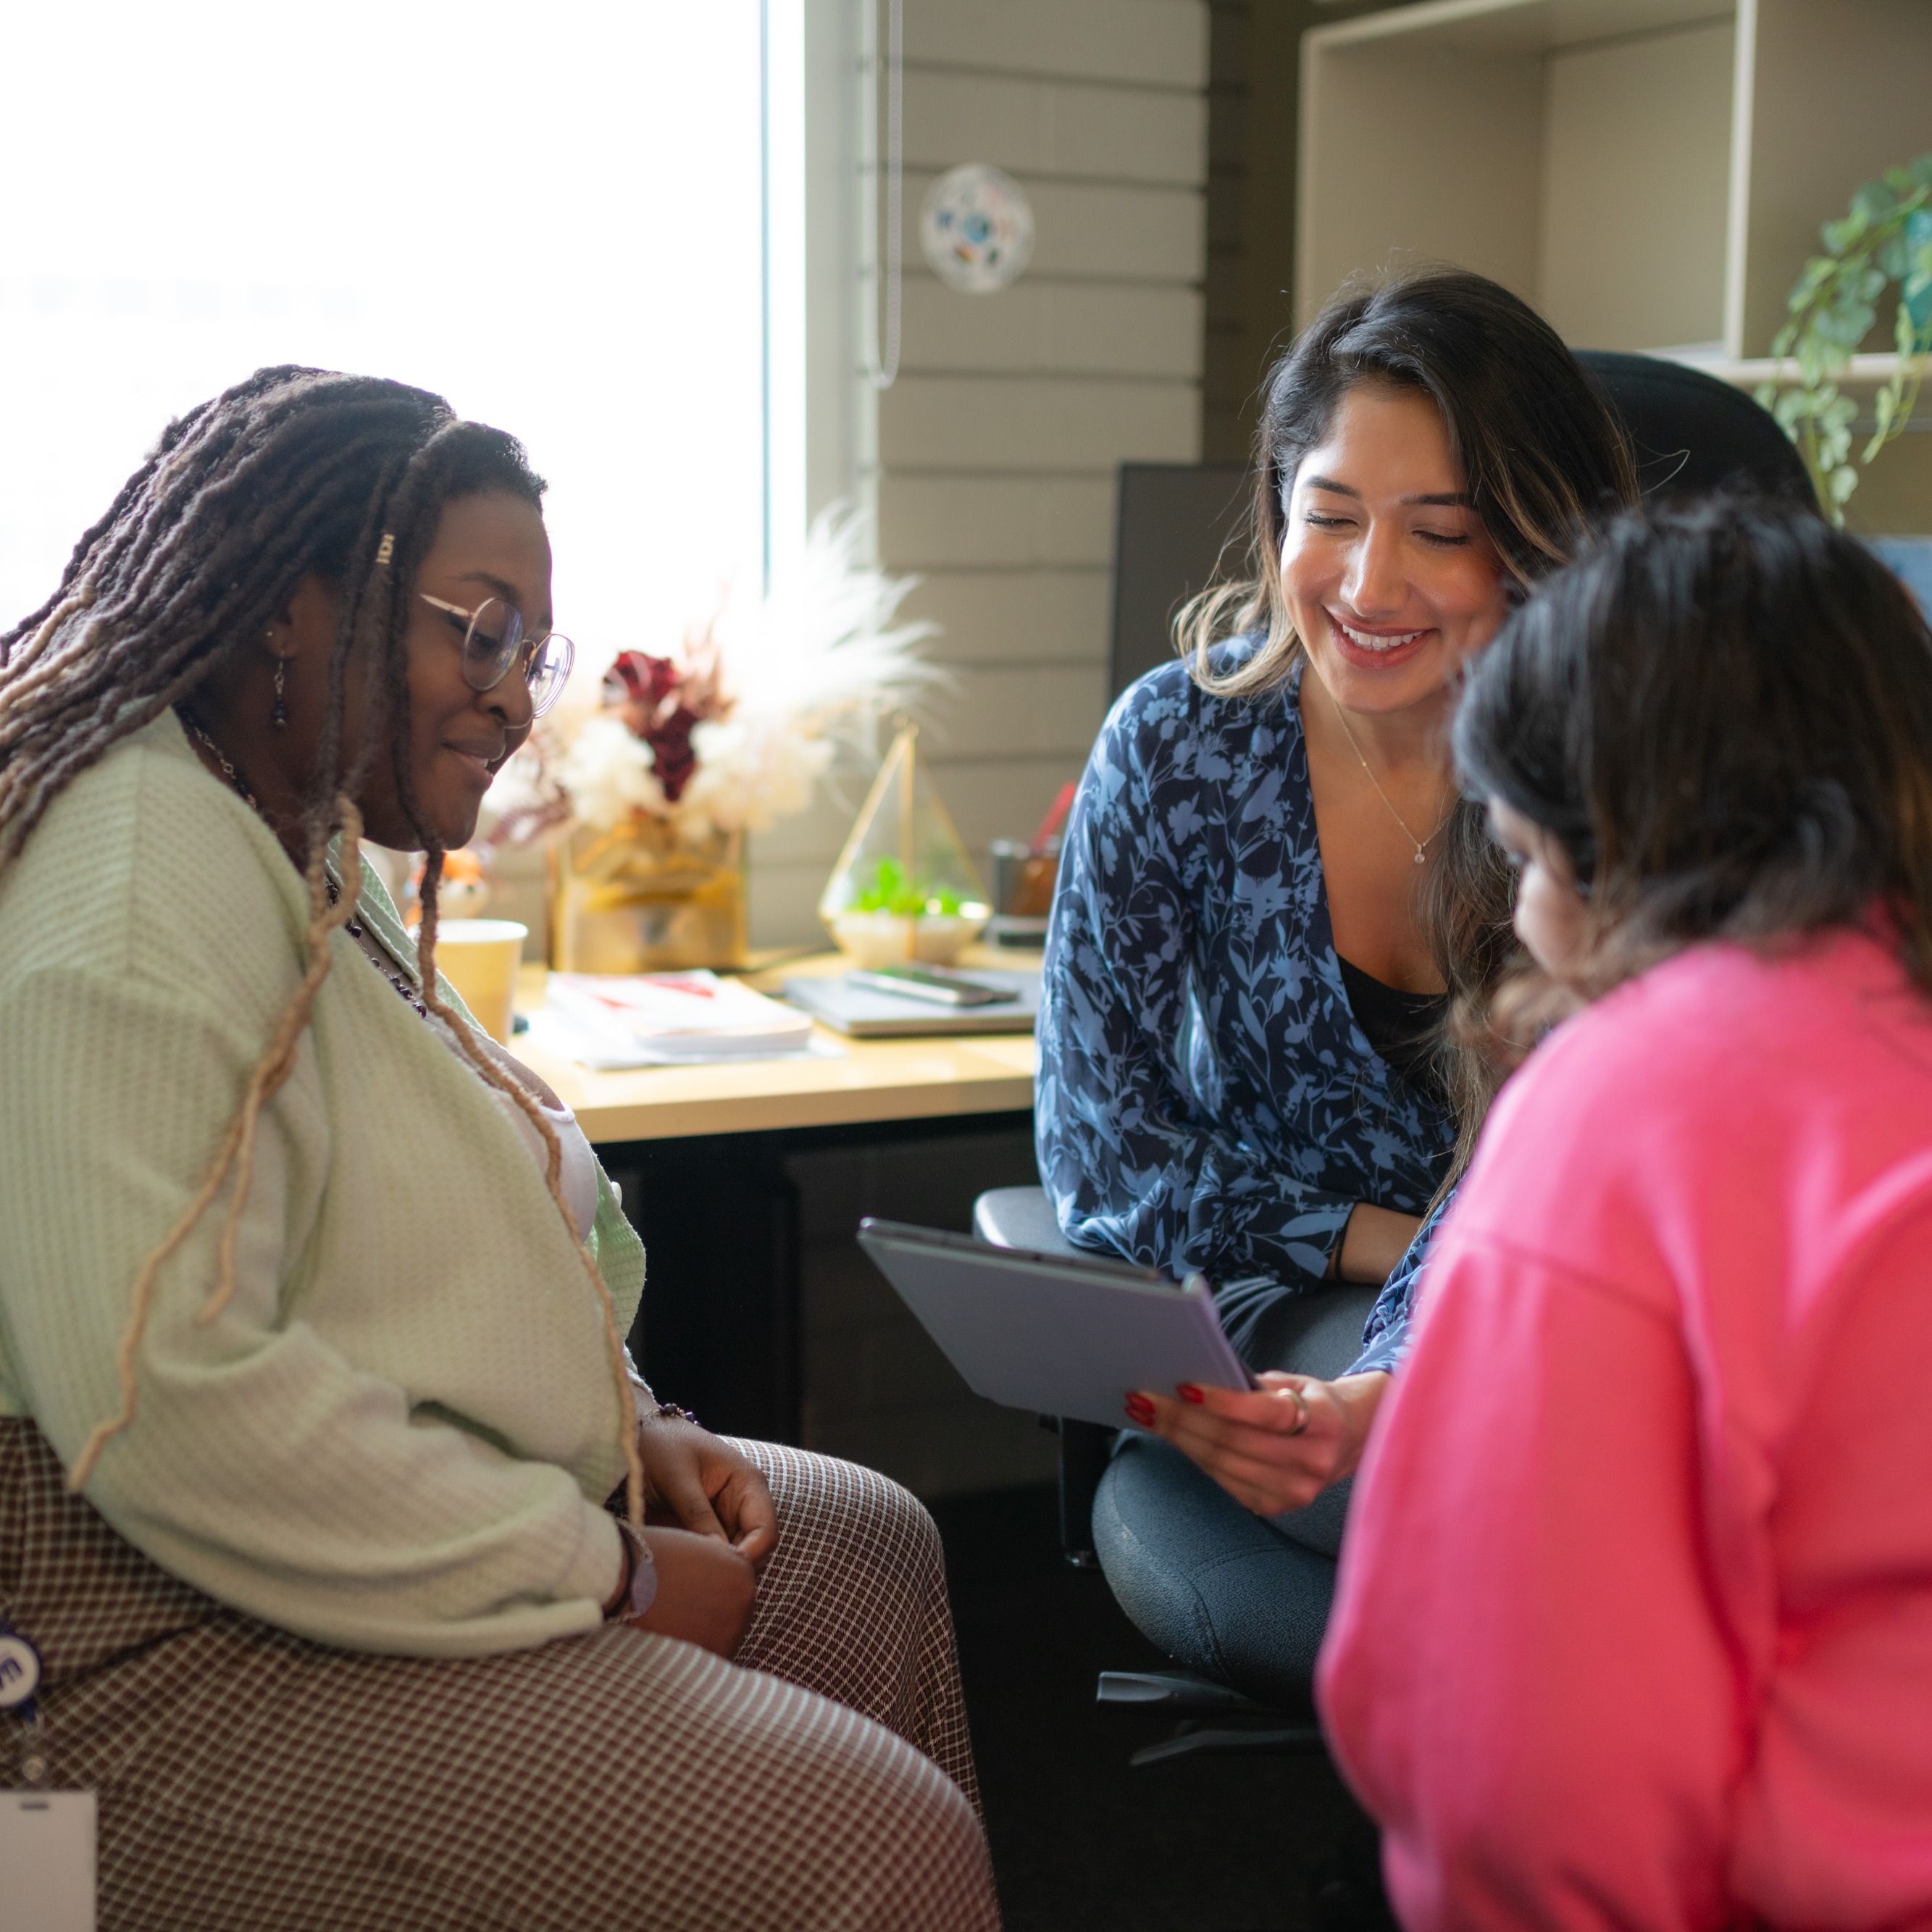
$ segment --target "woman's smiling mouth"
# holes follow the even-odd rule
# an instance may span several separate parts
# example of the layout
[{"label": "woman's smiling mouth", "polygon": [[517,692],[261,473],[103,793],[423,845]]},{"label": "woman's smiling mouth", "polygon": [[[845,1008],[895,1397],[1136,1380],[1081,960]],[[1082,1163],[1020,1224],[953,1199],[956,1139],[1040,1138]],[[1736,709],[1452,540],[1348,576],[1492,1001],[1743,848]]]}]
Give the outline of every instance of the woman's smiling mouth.
[{"label": "woman's smiling mouth", "polygon": [[1344,662],[1362,668],[1382,670],[1405,662],[1414,655],[1424,641],[1436,634],[1433,627],[1426,626],[1396,630],[1368,628],[1345,621],[1331,610],[1327,612],[1335,647]]},{"label": "woman's smiling mouth", "polygon": [[1350,643],[1360,650],[1382,652],[1394,650],[1413,642],[1424,634],[1422,628],[1396,632],[1382,632],[1360,629],[1331,615],[1331,620]]},{"label": "woman's smiling mouth", "polygon": [[492,747],[487,750],[446,743],[445,747],[472,770],[482,784],[486,787],[492,782],[504,754],[501,747]]}]

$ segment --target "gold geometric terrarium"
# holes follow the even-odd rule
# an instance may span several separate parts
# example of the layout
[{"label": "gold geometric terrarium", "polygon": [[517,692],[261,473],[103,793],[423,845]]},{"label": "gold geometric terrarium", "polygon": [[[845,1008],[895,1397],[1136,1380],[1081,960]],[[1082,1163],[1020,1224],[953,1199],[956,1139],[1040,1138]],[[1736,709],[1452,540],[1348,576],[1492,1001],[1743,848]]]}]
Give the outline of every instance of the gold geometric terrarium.
[{"label": "gold geometric terrarium", "polygon": [[992,914],[986,887],[916,751],[916,726],[908,725],[898,733],[870,790],[820,902],[819,912],[840,949],[862,968],[907,963],[951,965],[983,929]]}]

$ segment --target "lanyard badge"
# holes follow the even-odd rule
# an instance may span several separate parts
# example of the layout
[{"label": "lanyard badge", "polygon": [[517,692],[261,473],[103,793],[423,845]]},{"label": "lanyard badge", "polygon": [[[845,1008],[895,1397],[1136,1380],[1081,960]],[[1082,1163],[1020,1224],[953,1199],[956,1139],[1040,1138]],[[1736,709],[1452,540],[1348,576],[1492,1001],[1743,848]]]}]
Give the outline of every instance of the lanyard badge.
[{"label": "lanyard badge", "polygon": [[8,1923],[33,1926],[38,1932],[95,1932],[96,1797],[92,1792],[50,1790],[46,1787],[47,1764],[36,1700],[43,1675],[40,1654],[31,1642],[4,1622],[0,1622],[0,1717],[24,1722],[26,1734],[20,1768],[26,1788],[0,1792],[0,1892],[8,1901]]}]

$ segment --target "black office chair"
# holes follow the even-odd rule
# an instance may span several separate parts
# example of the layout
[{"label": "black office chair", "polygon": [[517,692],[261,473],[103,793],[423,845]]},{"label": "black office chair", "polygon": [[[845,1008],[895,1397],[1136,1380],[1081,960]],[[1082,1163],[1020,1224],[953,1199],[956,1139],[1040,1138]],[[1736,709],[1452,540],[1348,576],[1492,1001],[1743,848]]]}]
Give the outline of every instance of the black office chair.
[{"label": "black office chair", "polygon": [[1816,508],[1816,496],[1802,460],[1773,418],[1745,392],[1704,370],[1654,357],[1619,352],[1581,350],[1576,358],[1597,383],[1624,428],[1634,448],[1640,487],[1647,503],[1701,494],[1726,488],[1776,496]]}]

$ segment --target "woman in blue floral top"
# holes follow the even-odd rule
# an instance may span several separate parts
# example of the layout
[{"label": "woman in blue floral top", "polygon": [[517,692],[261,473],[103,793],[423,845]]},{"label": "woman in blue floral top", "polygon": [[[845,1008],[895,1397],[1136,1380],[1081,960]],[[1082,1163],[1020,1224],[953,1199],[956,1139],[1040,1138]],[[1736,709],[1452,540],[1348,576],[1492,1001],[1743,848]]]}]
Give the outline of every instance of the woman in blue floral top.
[{"label": "woman in blue floral top", "polygon": [[[1604,402],[1552,331],[1515,297],[1478,276],[1443,272],[1338,299],[1304,333],[1269,379],[1258,432],[1251,580],[1210,593],[1183,617],[1190,659],[1154,671],[1124,693],[1100,734],[1070,823],[1048,948],[1036,1114],[1042,1174],[1071,1240],[1215,1282],[1224,1324],[1262,1388],[1128,1392],[1125,1437],[1096,1502],[1095,1544],[1117,1597],[1145,1631],[1182,1660],[1268,1696],[1304,1692],[1325,1619],[1350,1476],[1402,1345],[1425,1214],[1470,1144],[1488,1096],[1485,1068],[1444,1030],[1450,1002],[1485,994],[1508,957],[1509,879],[1474,805],[1458,802],[1446,734],[1458,668],[1490,640],[1520,588],[1564,558],[1593,515],[1635,496],[1628,452]],[[1360,1321],[1381,1290],[1365,1349]]]}]

